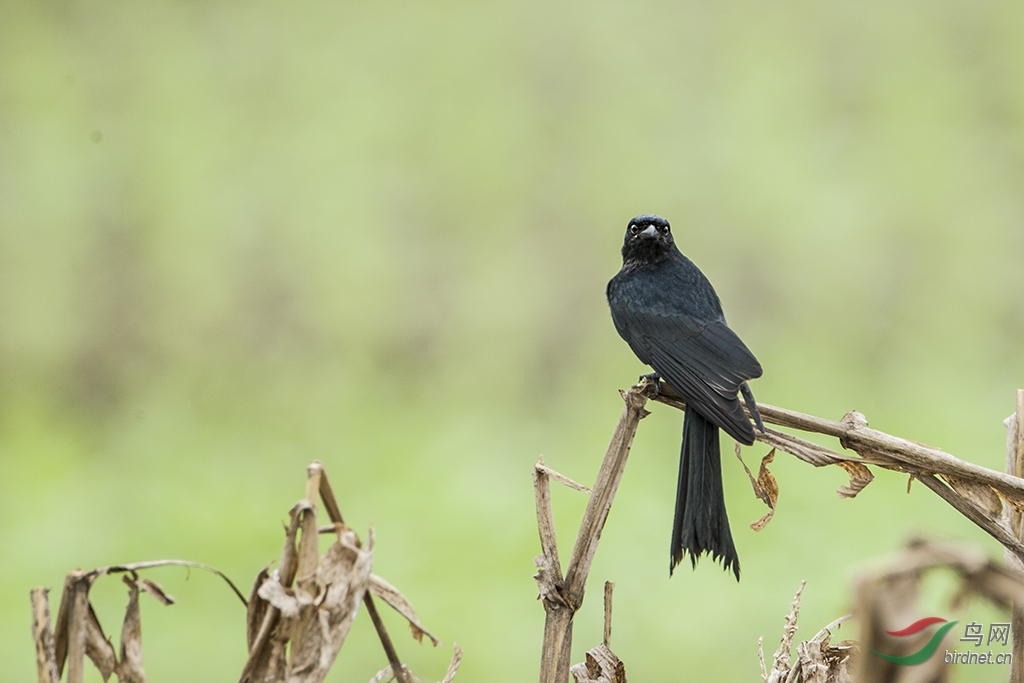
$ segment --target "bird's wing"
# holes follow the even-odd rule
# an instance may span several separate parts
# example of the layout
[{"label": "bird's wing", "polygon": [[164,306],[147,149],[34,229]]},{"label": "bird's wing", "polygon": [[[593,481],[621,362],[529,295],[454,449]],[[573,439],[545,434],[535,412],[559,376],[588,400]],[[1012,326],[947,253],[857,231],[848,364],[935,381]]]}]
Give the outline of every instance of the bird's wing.
[{"label": "bird's wing", "polygon": [[639,311],[630,307],[618,307],[616,325],[628,332],[627,340],[638,356],[652,367],[699,412],[741,441],[753,442],[754,432],[737,399],[738,388],[745,381],[762,375],[760,364],[735,333],[722,321],[696,321],[690,316],[665,308]]}]

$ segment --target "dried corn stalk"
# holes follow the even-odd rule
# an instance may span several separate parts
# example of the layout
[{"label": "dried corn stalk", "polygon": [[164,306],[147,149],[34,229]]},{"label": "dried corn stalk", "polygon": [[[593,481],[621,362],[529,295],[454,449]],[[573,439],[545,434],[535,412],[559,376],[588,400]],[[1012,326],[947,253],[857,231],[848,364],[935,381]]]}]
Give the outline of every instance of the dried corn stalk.
[{"label": "dried corn stalk", "polygon": [[[408,620],[414,638],[421,642],[425,635],[436,647],[441,642],[423,626],[411,605],[393,585],[371,573],[374,539],[371,528],[365,546],[344,521],[322,466],[316,461],[307,468],[306,497],[293,506],[278,569],[265,568],[258,573],[248,600],[224,574],[212,567],[182,560],[165,560],[104,567],[87,572],[75,571],[67,575],[54,630],[51,631],[47,588],[32,589],[33,627],[40,683],[58,683],[67,664],[67,683],[82,683],[86,656],[95,664],[105,682],[114,674],[120,683],[146,683],[142,654],[138,596],[144,591],[166,606],[175,602],[156,582],[138,576],[139,570],[170,565],[197,567],[216,573],[228,583],[246,607],[246,640],[250,653],[240,678],[243,683],[318,683],[326,677],[339,652],[361,605],[365,605],[382,643],[394,677],[401,683],[417,680],[400,661],[371,597],[376,594]],[[104,633],[89,601],[89,590],[97,578],[110,573],[124,573],[129,595],[118,652]],[[458,670],[463,651],[457,646],[443,683],[450,683]],[[320,498],[333,524],[318,528],[316,498]],[[335,533],[336,541],[318,558],[319,533]]]},{"label": "dried corn stalk", "polygon": [[[114,674],[121,683],[145,683],[146,678],[142,662],[141,629],[138,598],[140,590],[149,594],[164,605],[174,604],[174,598],[164,592],[160,585],[146,578],[140,578],[137,571],[162,566],[180,566],[201,568],[217,574],[227,582],[245,604],[245,599],[234,584],[220,571],[206,565],[180,560],[160,560],[97,568],[88,572],[74,571],[67,574],[54,632],[50,632],[48,590],[40,587],[30,591],[34,618],[33,632],[36,644],[38,674],[40,683],[58,683],[66,665],[68,683],[81,683],[84,676],[84,661],[87,656],[98,669],[105,682]],[[129,598],[122,627],[119,652],[115,652],[113,645],[104,633],[89,600],[89,590],[100,576],[124,572],[123,581],[129,586]]]},{"label": "dried corn stalk", "polygon": [[834,644],[830,643],[833,629],[837,629],[850,615],[839,618],[818,632],[814,638],[798,644],[796,659],[791,661],[790,653],[797,628],[801,595],[806,582],[802,582],[791,605],[791,610],[785,621],[783,637],[774,657],[771,671],[766,670],[763,648],[763,638],[759,640],[759,657],[764,683],[853,683],[849,671],[850,658],[854,650],[854,641],[846,640]]}]

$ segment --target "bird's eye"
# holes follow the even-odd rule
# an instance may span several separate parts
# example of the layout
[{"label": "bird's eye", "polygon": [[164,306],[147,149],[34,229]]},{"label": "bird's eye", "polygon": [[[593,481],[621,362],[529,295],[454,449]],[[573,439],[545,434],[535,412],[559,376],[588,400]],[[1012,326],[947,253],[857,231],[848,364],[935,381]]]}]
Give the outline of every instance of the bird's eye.
[{"label": "bird's eye", "polygon": [[634,224],[630,226],[630,233],[634,235],[636,235],[639,231],[639,229],[637,225]]},{"label": "bird's eye", "polygon": [[668,234],[669,230],[669,226],[665,225],[659,227],[659,230],[661,234]]}]

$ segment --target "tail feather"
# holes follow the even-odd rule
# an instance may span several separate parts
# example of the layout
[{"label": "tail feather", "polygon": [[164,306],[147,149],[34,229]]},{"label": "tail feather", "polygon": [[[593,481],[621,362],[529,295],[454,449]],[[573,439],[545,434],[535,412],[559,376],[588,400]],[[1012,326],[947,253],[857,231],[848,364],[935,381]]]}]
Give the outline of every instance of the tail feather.
[{"label": "tail feather", "polygon": [[677,495],[671,547],[670,573],[683,558],[685,552],[689,553],[694,567],[701,555],[707,552],[715,561],[722,560],[724,570],[732,569],[738,581],[740,571],[738,557],[731,535],[724,499],[719,443],[719,428],[688,406],[685,413]]}]

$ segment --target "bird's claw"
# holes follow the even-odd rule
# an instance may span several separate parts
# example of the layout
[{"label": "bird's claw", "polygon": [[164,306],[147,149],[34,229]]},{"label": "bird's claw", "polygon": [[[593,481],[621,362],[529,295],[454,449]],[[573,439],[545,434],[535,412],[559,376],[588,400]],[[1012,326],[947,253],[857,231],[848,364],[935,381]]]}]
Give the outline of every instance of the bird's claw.
[{"label": "bird's claw", "polygon": [[638,383],[644,383],[645,380],[653,393],[653,398],[657,398],[660,394],[660,375],[656,372],[649,373],[640,375],[638,379]]}]

